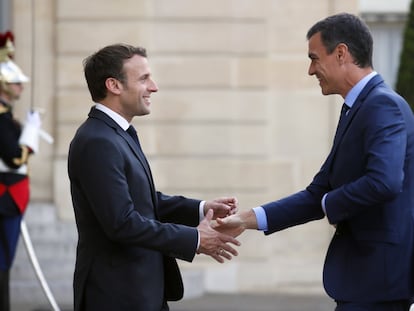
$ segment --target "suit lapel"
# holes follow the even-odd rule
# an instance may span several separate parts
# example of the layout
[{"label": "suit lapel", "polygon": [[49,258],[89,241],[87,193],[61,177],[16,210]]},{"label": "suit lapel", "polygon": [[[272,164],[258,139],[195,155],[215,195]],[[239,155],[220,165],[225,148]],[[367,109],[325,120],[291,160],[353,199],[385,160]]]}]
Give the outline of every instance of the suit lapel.
[{"label": "suit lapel", "polygon": [[115,132],[123,138],[128,144],[133,153],[138,160],[141,164],[150,184],[151,192],[152,196],[152,200],[154,204],[154,209],[157,215],[156,207],[157,205],[157,199],[155,187],[153,180],[151,171],[149,165],[143,152],[141,149],[129,134],[125,131],[111,118],[103,112],[93,107],[92,107],[88,117],[90,117],[99,119],[106,123],[109,127],[113,128]]},{"label": "suit lapel", "polygon": [[383,79],[380,75],[376,75],[371,79],[363,89],[359,95],[356,100],[342,124],[338,124],[338,126],[330,156],[333,159],[340,144],[346,132],[355,116],[368,95],[378,84],[383,83]]},{"label": "suit lapel", "polygon": [[119,128],[120,129],[117,129],[118,134],[122,136],[125,139],[135,155],[137,157],[143,168],[150,184],[151,186],[152,199],[155,207],[157,206],[156,192],[151,170],[148,162],[142,150],[128,133],[123,130]]}]

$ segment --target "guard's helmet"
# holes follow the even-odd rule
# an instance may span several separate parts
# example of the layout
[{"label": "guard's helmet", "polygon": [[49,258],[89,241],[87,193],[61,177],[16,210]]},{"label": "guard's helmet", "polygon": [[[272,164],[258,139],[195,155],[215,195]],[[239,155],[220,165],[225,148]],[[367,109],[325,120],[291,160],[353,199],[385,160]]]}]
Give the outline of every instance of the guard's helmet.
[{"label": "guard's helmet", "polygon": [[0,33],[0,82],[5,83],[19,83],[28,82],[29,79],[16,64],[12,60],[14,52],[14,47],[13,43],[14,37],[12,33],[9,31],[5,33]]},{"label": "guard's helmet", "polygon": [[10,61],[0,63],[0,80],[7,83],[19,83],[28,82],[29,80],[28,78],[15,63],[11,60],[8,60]]}]

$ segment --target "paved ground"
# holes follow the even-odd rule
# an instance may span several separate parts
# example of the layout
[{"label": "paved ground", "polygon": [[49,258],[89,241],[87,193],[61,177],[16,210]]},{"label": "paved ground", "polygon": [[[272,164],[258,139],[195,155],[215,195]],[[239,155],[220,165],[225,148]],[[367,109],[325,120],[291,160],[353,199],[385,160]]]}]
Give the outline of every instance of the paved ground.
[{"label": "paved ground", "polygon": [[[334,311],[334,303],[326,296],[309,295],[287,294],[257,295],[253,294],[231,295],[224,294],[214,295],[209,294],[199,298],[183,300],[184,301],[170,303],[171,311]],[[42,306],[14,305],[11,311],[52,311],[52,309],[47,307]],[[71,311],[70,307],[61,306],[61,311]]]},{"label": "paved ground", "polygon": [[326,296],[282,294],[264,295],[244,294],[242,295],[206,295],[200,298],[174,303],[170,303],[171,311],[255,311],[334,311],[334,303]]}]

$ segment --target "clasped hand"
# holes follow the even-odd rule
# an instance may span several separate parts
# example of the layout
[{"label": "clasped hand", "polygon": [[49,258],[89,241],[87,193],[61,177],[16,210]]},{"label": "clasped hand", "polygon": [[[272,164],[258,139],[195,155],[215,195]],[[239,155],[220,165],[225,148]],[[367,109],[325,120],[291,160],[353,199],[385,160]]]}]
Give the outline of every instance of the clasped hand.
[{"label": "clasped hand", "polygon": [[205,217],[203,221],[199,224],[198,228],[200,235],[200,245],[197,253],[202,253],[210,256],[218,262],[223,263],[224,259],[231,260],[233,255],[237,257],[238,253],[230,244],[238,246],[241,245],[239,241],[234,238],[240,235],[245,229],[237,225],[233,222],[227,222],[230,219],[237,216],[237,200],[234,198],[224,198],[206,202],[204,207]]}]

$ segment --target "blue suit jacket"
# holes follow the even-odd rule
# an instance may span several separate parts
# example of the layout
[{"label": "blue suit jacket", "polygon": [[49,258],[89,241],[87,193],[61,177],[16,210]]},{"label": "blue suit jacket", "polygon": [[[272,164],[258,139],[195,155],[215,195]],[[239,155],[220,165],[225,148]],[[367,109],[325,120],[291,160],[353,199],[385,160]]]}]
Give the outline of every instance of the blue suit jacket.
[{"label": "blue suit jacket", "polygon": [[199,220],[199,201],[177,196],[168,196],[156,191],[145,159],[139,152],[136,144],[131,137],[103,112],[92,108],[88,118],[78,130],[70,146],[68,164],[72,198],[79,237],[74,278],[74,311],[84,310],[93,311],[114,310],[157,311],[164,310],[167,300],[179,300],[183,295],[183,287],[180,273],[175,258],[191,261],[195,255],[198,239],[197,227]]},{"label": "blue suit jacket", "polygon": [[407,102],[386,85],[378,74],[372,78],[362,91],[346,118],[343,128],[338,128],[332,149],[325,162],[311,183],[305,190],[280,200],[264,205],[268,221],[268,234],[295,225],[325,217],[321,207],[321,199],[327,192],[326,209],[329,222],[337,227],[326,256],[324,268],[324,285],[328,294],[336,300],[360,302],[366,302],[406,299],[413,295],[413,253],[414,241],[413,237],[414,193],[414,116]]}]

